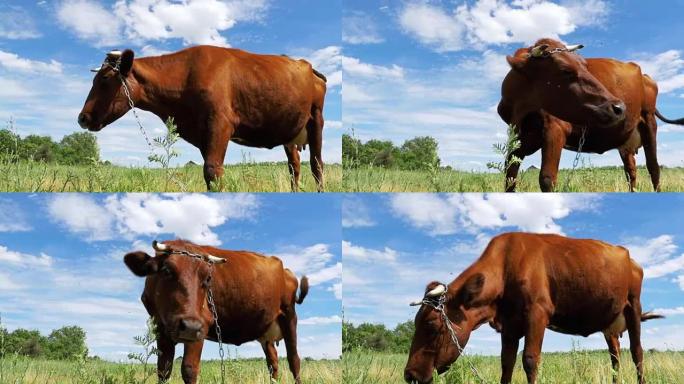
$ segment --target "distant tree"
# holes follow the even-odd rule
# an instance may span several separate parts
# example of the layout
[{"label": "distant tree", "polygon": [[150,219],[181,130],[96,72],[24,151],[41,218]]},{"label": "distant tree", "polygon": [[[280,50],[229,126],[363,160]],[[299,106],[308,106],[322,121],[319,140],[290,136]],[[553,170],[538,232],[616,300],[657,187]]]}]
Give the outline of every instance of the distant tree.
[{"label": "distant tree", "polygon": [[438,143],[434,138],[427,136],[423,137],[417,137],[404,142],[400,149],[401,168],[404,169],[415,170],[439,167],[440,161],[438,154]]},{"label": "distant tree", "polygon": [[343,166],[347,168],[352,167],[356,167],[360,165],[359,158],[359,153],[362,146],[361,141],[347,134],[343,134],[342,139],[342,158]]},{"label": "distant tree", "polygon": [[38,330],[28,330],[19,328],[10,333],[5,333],[5,354],[15,354],[33,357],[39,357],[44,353],[45,339]]},{"label": "distant tree", "polygon": [[377,324],[363,323],[356,326],[350,323],[343,323],[343,352],[355,350],[368,350],[398,353],[406,353],[410,348],[411,342],[415,331],[415,327],[413,321],[407,321],[407,322],[399,324],[392,330],[387,329],[383,324]]},{"label": "distant tree", "polygon": [[19,157],[23,160],[46,161],[44,162],[54,161],[57,150],[57,144],[53,142],[49,136],[29,135],[20,140],[19,151]]},{"label": "distant tree", "polygon": [[8,129],[2,129],[0,132],[0,156],[12,154],[13,155],[18,155],[20,139],[18,135],[14,134],[13,132]]},{"label": "distant tree", "polygon": [[438,155],[438,143],[433,137],[418,137],[405,141],[401,147],[396,147],[391,141],[373,140],[369,140],[365,144],[349,135],[343,135],[342,141],[343,163],[344,167],[372,166],[390,168],[396,168],[408,170],[421,170],[425,169],[438,168],[441,162]]},{"label": "distant tree", "polygon": [[74,360],[80,357],[87,356],[86,335],[85,331],[81,328],[77,326],[66,326],[52,331],[47,338],[46,347],[46,357],[50,359],[59,360]]},{"label": "distant tree", "polygon": [[81,132],[65,136],[60,142],[60,163],[71,165],[86,164],[91,163],[92,159],[99,161],[99,148],[95,136],[89,132]]}]

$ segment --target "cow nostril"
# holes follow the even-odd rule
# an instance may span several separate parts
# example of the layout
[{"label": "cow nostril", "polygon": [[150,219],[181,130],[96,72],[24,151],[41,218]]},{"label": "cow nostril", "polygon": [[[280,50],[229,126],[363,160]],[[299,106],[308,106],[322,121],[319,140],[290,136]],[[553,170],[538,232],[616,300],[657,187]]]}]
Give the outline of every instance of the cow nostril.
[{"label": "cow nostril", "polygon": [[617,116],[621,116],[624,112],[624,105],[622,104],[613,104],[612,107],[612,109],[615,115]]},{"label": "cow nostril", "polygon": [[88,122],[89,118],[88,114],[84,113],[80,113],[78,116],[78,123],[82,125]]}]

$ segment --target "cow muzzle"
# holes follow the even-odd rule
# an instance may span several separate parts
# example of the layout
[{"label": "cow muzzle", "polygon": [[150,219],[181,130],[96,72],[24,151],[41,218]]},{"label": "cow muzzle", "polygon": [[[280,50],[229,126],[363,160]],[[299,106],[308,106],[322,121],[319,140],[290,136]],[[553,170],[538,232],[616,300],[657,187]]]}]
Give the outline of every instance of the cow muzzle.
[{"label": "cow muzzle", "polygon": [[202,332],[202,324],[199,320],[188,318],[184,318],[179,320],[177,327],[177,337],[179,341],[186,342],[190,342],[202,340],[204,336]]},{"label": "cow muzzle", "polygon": [[78,123],[81,128],[86,129],[90,131],[98,131],[102,129],[104,125],[102,124],[95,124],[90,113],[80,113],[78,116]]},{"label": "cow muzzle", "polygon": [[626,116],[626,112],[627,108],[624,102],[620,100],[616,100],[605,103],[598,107],[599,111],[600,111],[602,116],[601,121],[602,125],[609,126],[613,126],[623,122]]},{"label": "cow muzzle", "polygon": [[433,382],[432,374],[428,377],[420,377],[419,373],[414,372],[410,369],[406,369],[404,375],[404,379],[407,383],[412,384],[429,384]]}]

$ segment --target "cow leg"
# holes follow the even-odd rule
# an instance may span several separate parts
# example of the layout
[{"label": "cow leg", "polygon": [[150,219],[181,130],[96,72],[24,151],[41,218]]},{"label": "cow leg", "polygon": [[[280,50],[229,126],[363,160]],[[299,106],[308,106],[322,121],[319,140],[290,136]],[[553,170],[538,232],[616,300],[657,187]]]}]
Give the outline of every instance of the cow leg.
[{"label": "cow leg", "polygon": [[640,131],[646,159],[647,168],[651,177],[653,187],[656,192],[660,192],[660,169],[657,158],[657,141],[656,137],[657,129],[657,123],[654,114],[648,114],[645,116],[646,124],[639,124],[638,128]]},{"label": "cow leg", "polygon": [[636,165],[635,154],[631,151],[627,149],[619,149],[619,151],[623,164],[626,177],[629,184],[629,188],[630,192],[634,192],[636,186],[637,170]]},{"label": "cow leg", "polygon": [[545,329],[548,323],[548,317],[545,310],[538,304],[532,304],[528,314],[523,354],[523,367],[526,373],[529,384],[536,384],[538,365],[540,361],[542,345],[544,336]]},{"label": "cow leg", "polygon": [[278,357],[276,348],[273,342],[266,341],[261,343],[266,359],[267,367],[271,376],[271,381],[276,383],[278,376]]},{"label": "cow leg", "polygon": [[161,383],[167,382],[171,376],[175,354],[175,343],[160,331],[159,332],[157,338],[157,347],[158,351],[157,366],[157,373],[160,384]]},{"label": "cow leg", "polygon": [[310,164],[312,173],[316,182],[318,192],[322,192],[324,189],[324,184],[323,165],[322,152],[323,130],[324,122],[321,108],[314,106],[312,109],[312,116],[307,125],[307,130],[308,140],[310,147]]},{"label": "cow leg", "polygon": [[297,349],[297,316],[292,308],[285,316],[280,317],[278,321],[282,331],[286,349],[288,362],[290,370],[292,373],[296,384],[301,384],[300,373],[300,358]]},{"label": "cow leg", "polygon": [[643,374],[643,352],[640,340],[641,324],[641,305],[639,299],[635,297],[623,311],[625,318],[630,341],[630,349],[633,361],[636,367],[637,373],[637,384],[644,384],[645,382]]},{"label": "cow leg", "polygon": [[519,343],[519,338],[512,337],[504,331],[501,335],[502,346],[501,355],[501,368],[502,366],[501,384],[510,384],[512,381],[513,371],[515,366]]},{"label": "cow leg", "polygon": [[296,145],[291,144],[284,145],[285,152],[287,156],[288,162],[288,168],[290,176],[291,185],[291,189],[294,193],[299,190],[300,166],[300,155]]},{"label": "cow leg", "polygon": [[607,343],[610,355],[612,367],[613,380],[613,384],[617,384],[620,366],[620,348],[619,339],[617,335],[606,334],[604,336]]},{"label": "cow leg", "polygon": [[221,119],[209,119],[207,131],[201,151],[204,159],[204,178],[207,186],[207,190],[211,190],[211,184],[219,181],[224,173],[223,163],[233,128],[231,124]]},{"label": "cow leg", "polygon": [[[533,113],[525,117],[519,124],[515,124],[516,130],[520,143],[520,147],[509,155],[506,159],[505,163],[506,171],[505,188],[506,192],[515,192],[517,184],[517,178],[520,166],[525,157],[531,155],[541,148],[541,139],[543,126],[544,122],[540,113]],[[513,163],[512,161],[513,156],[519,158],[521,162]]]},{"label": "cow leg", "polygon": [[557,179],[562,150],[565,145],[567,139],[563,124],[568,124],[546,114],[545,122],[545,126],[543,130],[542,154],[541,163],[541,168],[539,176],[539,184],[542,192],[553,192],[556,186]]},{"label": "cow leg", "polygon": [[196,342],[186,343],[184,345],[184,352],[181,369],[181,373],[184,384],[196,384],[200,371],[200,362],[204,339]]}]

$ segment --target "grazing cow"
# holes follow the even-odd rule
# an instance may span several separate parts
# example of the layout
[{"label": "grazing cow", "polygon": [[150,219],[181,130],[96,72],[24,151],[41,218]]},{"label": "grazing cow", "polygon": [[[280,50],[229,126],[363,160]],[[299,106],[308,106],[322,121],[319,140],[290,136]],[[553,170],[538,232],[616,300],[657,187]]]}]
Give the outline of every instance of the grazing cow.
[{"label": "grazing cow", "polygon": [[[506,191],[515,191],[517,176],[520,164],[511,162],[512,156],[517,156],[521,160],[541,149],[542,159],[539,181],[541,190],[546,192],[555,189],[562,148],[583,152],[600,153],[617,148],[623,161],[625,172],[632,192],[636,184],[636,168],[635,155],[639,147],[644,146],[647,167],[655,190],[660,191],[660,173],[656,150],[656,116],[665,122],[684,125],[684,119],[670,120],[663,117],[656,108],[657,85],[651,78],[643,74],[637,64],[602,58],[585,59],[574,53],[581,45],[567,46],[553,39],[541,39],[531,47],[517,50],[514,56],[506,56],[511,69],[502,83],[502,98],[498,106],[498,113],[507,124],[514,125],[521,145],[507,160]],[[580,149],[580,143],[583,136],[585,141]]]},{"label": "grazing cow", "polygon": [[209,46],[196,46],[166,55],[136,59],[132,50],[110,52],[95,76],[92,86],[78,119],[79,126],[96,132],[121,117],[131,108],[126,92],[130,92],[130,100],[136,107],[153,113],[165,121],[172,116],[182,138],[200,150],[204,160],[204,177],[208,188],[223,175],[223,163],[229,141],[252,147],[273,148],[283,144],[287,156],[293,191],[298,189],[300,166],[299,151],[309,145],[311,169],[319,191],[323,190],[322,132],[324,123],[322,114],[326,89],[326,78],[304,60],[296,60],[283,56],[253,54],[241,50]]},{"label": "grazing cow", "polygon": [[[301,304],[308,293],[308,278],[302,277],[297,298],[298,282],[294,274],[283,266],[281,260],[276,257],[268,257],[252,252],[223,250],[207,246],[199,246],[187,241],[175,240],[153,244],[156,253],[154,257],[142,252],[127,253],[123,261],[135,275],[147,278],[141,299],[157,328],[157,346],[160,352],[157,365],[157,371],[160,382],[165,382],[171,375],[176,343],[185,344],[181,372],[185,384],[196,384],[199,375],[201,354],[205,339],[217,341],[217,323],[221,330],[222,342],[237,345],[256,340],[261,343],[272,378],[276,380],[278,373],[278,360],[277,351],[274,344],[284,338],[289,366],[296,383],[300,383],[300,360],[297,350],[297,317],[294,303]],[[217,318],[214,318],[209,300],[209,291],[213,297]]]},{"label": "grazing cow", "polygon": [[421,305],[415,319],[415,331],[405,372],[405,380],[410,383],[432,383],[433,369],[442,374],[458,358],[469,339],[470,333],[484,323],[488,323],[501,334],[501,383],[511,383],[520,338],[524,337],[523,364],[529,383],[535,383],[545,328],[562,333],[585,336],[598,332],[603,332],[609,348],[614,372],[619,369],[619,338],[626,329],[629,334],[631,354],[637,369],[638,383],[643,384],[643,358],[640,338],[641,322],[663,316],[642,312],[640,298],[643,274],[641,267],[630,257],[627,249],[596,240],[574,239],[548,234],[506,233],[495,237],[490,241],[482,256],[447,286],[438,282],[428,284],[423,299],[411,305]]}]

